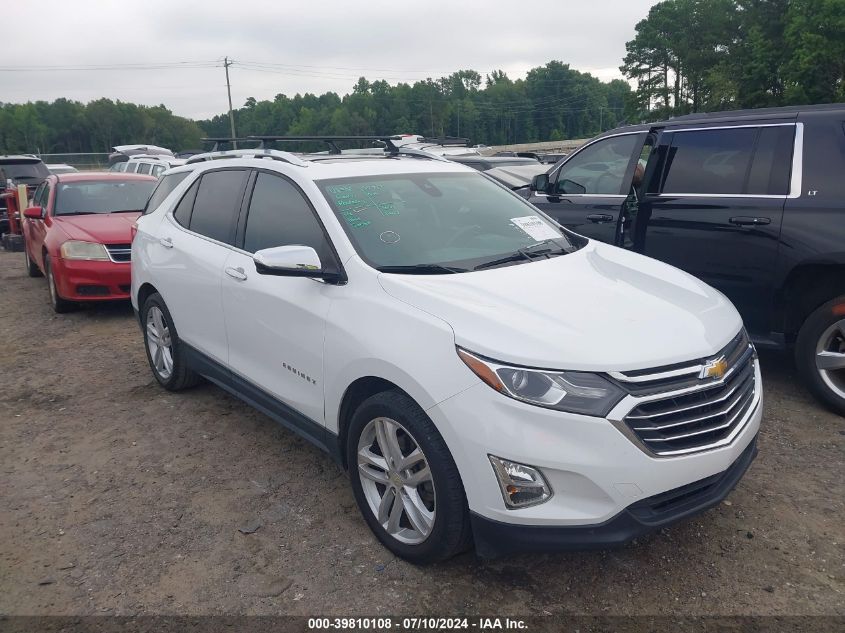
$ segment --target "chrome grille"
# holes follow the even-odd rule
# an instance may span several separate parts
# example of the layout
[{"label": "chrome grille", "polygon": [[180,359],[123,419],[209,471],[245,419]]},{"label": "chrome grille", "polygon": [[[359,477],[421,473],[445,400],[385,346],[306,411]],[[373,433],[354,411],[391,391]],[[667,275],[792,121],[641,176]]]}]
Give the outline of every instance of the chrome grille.
[{"label": "chrome grille", "polygon": [[115,262],[129,262],[131,259],[131,244],[106,244],[105,246],[111,260]]},{"label": "chrome grille", "polygon": [[745,423],[756,400],[754,349],[743,332],[712,358],[718,360],[724,359],[727,369],[722,379],[702,378],[707,360],[643,372],[619,374],[614,375],[639,401],[622,420],[627,428],[648,451],[658,455],[680,454],[702,450],[726,443]]}]

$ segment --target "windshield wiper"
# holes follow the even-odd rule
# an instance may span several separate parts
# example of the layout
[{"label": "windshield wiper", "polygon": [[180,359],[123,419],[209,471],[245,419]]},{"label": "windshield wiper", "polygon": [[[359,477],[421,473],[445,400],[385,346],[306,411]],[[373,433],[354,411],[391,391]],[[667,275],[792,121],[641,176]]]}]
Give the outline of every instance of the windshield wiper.
[{"label": "windshield wiper", "polygon": [[135,213],[139,213],[143,211],[143,209],[126,209],[122,210],[111,211],[108,213],[127,213],[131,212]]},{"label": "windshield wiper", "polygon": [[[553,240],[548,239],[529,246],[521,248],[509,255],[477,265],[473,270],[479,270],[521,260],[532,261],[535,257],[543,255],[548,259],[551,255],[551,248],[537,251],[533,250],[540,246],[549,245],[558,246]],[[569,252],[565,247],[559,247],[560,251],[558,255],[564,254]]]},{"label": "windshield wiper", "polygon": [[389,273],[434,274],[443,274],[467,272],[468,269],[451,267],[439,264],[432,263],[428,264],[424,263],[423,264],[405,265],[390,265],[377,267],[377,271]]},{"label": "windshield wiper", "polygon": [[96,214],[96,212],[88,211],[75,211],[71,212],[56,213],[57,216],[74,215],[85,215]]}]

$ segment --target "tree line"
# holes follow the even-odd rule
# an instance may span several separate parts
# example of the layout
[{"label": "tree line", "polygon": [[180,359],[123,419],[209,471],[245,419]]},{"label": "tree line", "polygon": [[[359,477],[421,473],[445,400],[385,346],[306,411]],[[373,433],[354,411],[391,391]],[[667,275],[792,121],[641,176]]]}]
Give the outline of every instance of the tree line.
[{"label": "tree line", "polygon": [[195,121],[175,115],[163,105],[151,107],[107,99],[99,99],[86,104],[61,98],[51,102],[39,101],[22,104],[0,104],[0,153],[71,153],[106,152],[116,145],[146,143],[172,148],[198,147],[203,132]]},{"label": "tree line", "polygon": [[[319,96],[308,94],[290,97],[280,93],[272,100],[247,99],[245,105],[234,112],[238,135],[288,135],[417,133],[429,136],[456,136],[491,145],[585,137],[615,126],[624,119],[625,104],[631,93],[630,85],[620,79],[605,83],[587,73],[580,72],[559,61],[552,61],[544,66],[531,69],[525,78],[513,80],[500,70],[484,76],[473,70],[461,70],[443,78],[391,85],[383,80],[371,82],[361,77],[347,96],[329,92]],[[222,114],[200,124],[211,136],[229,135],[228,115]]]},{"label": "tree line", "polygon": [[845,101],[845,0],[666,0],[653,6],[646,17],[636,25],[634,39],[628,42],[621,71],[637,83],[633,117],[650,120],[691,112]]}]

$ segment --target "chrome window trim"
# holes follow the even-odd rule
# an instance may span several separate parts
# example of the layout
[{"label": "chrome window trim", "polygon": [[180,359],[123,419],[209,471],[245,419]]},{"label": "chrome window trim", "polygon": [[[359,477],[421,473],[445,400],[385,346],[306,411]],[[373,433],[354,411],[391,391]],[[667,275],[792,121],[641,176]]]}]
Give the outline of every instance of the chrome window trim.
[{"label": "chrome window trim", "polygon": [[[549,172],[549,182],[554,182],[565,165],[584,150],[596,143],[612,138],[634,135],[648,135],[650,130],[641,130],[637,131],[630,131],[607,135],[594,139],[583,145],[567,156],[561,164],[555,169]],[[626,198],[627,196],[620,194],[574,194],[577,195],[591,196],[606,195],[611,195]]]},{"label": "chrome window trim", "polygon": [[698,132],[714,130],[749,128],[777,127],[794,126],[795,130],[789,190],[788,194],[742,194],[720,193],[693,193],[689,192],[646,194],[650,197],[662,198],[685,197],[710,198],[741,198],[764,199],[795,199],[801,196],[803,165],[803,134],[804,124],[800,122],[790,122],[763,124],[728,125],[709,127],[681,128],[676,129],[664,128],[663,133],[688,132]]}]

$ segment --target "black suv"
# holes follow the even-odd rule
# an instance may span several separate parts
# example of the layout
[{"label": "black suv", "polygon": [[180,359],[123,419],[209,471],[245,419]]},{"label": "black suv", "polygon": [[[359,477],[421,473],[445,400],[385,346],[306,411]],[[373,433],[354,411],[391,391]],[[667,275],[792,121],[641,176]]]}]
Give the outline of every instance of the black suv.
[{"label": "black suv", "polygon": [[691,273],[723,292],[737,307],[758,348],[793,348],[799,371],[815,395],[845,416],[845,104],[826,105],[723,112],[682,116],[659,123],[619,128],[597,137],[532,181],[530,201],[563,225],[583,235],[648,255]]}]

